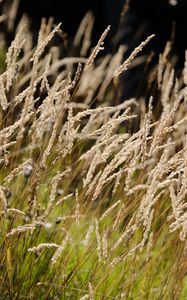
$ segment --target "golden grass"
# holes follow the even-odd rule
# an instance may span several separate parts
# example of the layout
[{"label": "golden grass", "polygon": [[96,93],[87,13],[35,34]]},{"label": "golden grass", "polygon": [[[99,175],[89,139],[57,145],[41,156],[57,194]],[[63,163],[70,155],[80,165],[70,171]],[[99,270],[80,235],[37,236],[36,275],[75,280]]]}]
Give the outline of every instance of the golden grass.
[{"label": "golden grass", "polygon": [[[52,44],[52,38],[61,31],[60,24],[52,29],[52,22],[43,20],[36,48],[32,44],[32,34],[22,19],[14,40],[8,50],[0,77],[0,176],[1,272],[0,292],[3,299],[185,299],[186,287],[186,198],[187,153],[186,134],[187,119],[186,110],[186,64],[181,78],[176,78],[173,66],[168,59],[169,43],[160,58],[155,78],[158,82],[159,105],[161,113],[156,113],[153,104],[153,99],[131,99],[115,106],[111,105],[120,85],[118,77],[126,68],[134,57],[152,37],[150,37],[138,47],[124,64],[122,58],[126,47],[121,47],[113,57],[108,55],[96,59],[109,29],[108,27],[93,50],[89,47],[92,24],[83,31],[82,26],[74,42],[85,56],[63,58],[60,53],[64,50]],[[92,17],[88,14],[84,22],[93,22]],[[86,36],[89,40],[86,47],[81,45],[81,40],[85,43]],[[150,102],[147,108],[145,102]]]}]

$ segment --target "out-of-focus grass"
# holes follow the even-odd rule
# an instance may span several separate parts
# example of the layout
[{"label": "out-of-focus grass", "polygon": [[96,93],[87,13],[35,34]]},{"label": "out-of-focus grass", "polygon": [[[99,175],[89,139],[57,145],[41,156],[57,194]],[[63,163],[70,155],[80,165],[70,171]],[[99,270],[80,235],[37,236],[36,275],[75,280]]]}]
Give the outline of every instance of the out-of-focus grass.
[{"label": "out-of-focus grass", "polygon": [[0,48],[0,71],[2,72],[5,68],[5,62],[6,54],[6,50],[2,48]]}]

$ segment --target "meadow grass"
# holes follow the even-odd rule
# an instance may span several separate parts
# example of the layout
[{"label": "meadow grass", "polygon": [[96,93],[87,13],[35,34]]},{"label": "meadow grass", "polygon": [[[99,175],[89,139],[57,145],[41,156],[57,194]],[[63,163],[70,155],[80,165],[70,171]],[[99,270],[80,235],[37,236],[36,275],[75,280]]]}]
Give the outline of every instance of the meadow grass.
[{"label": "meadow grass", "polygon": [[115,55],[98,56],[103,49],[105,39],[109,28],[104,32],[95,48],[90,48],[91,42],[92,18],[89,13],[85,18],[80,28],[74,42],[77,54],[73,57],[62,57],[63,47],[55,45],[55,36],[61,34],[60,24],[54,27],[51,20],[42,22],[37,45],[33,46],[31,33],[25,18],[19,23],[14,40],[6,52],[2,45],[0,52],[1,73],[0,78],[0,207],[0,221],[1,225],[0,246],[1,254],[0,299],[142,299],[186,299],[187,295],[186,281],[187,235],[186,210],[187,142],[186,137],[187,115],[186,116],[187,76],[186,63],[180,78],[176,78],[172,64],[168,58],[169,42],[150,76],[157,82],[157,107],[153,105],[154,98],[132,99],[119,103],[118,94],[120,87],[120,76],[150,40],[152,36],[135,49],[129,58],[124,63],[123,58],[125,47],[120,47]]}]

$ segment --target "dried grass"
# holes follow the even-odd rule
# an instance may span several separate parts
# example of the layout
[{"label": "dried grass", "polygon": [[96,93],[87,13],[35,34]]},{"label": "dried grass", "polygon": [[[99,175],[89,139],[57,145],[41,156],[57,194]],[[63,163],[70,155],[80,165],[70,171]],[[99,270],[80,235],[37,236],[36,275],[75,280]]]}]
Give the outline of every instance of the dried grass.
[{"label": "dried grass", "polygon": [[[187,228],[186,217],[187,210],[186,197],[187,154],[186,137],[187,118],[186,113],[186,62],[183,75],[177,81],[175,77],[174,66],[168,61],[169,43],[160,58],[156,76],[158,86],[160,113],[156,115],[152,99],[143,99],[144,104],[136,99],[131,99],[114,107],[111,105],[115,96],[116,80],[119,75],[127,69],[133,60],[153,36],[148,37],[140,46],[136,48],[127,60],[120,64],[126,48],[120,47],[112,59],[111,55],[101,58],[97,58],[109,29],[105,30],[97,45],[88,57],[81,57],[89,53],[93,17],[89,13],[83,21],[74,42],[80,50],[80,57],[61,58],[51,45],[53,36],[60,30],[60,23],[52,31],[52,20],[42,22],[36,48],[31,47],[28,54],[25,39],[32,40],[32,35],[28,29],[19,29],[7,52],[5,69],[0,76],[0,157],[1,239],[2,297],[11,299],[25,297],[33,299],[64,299],[68,296],[72,299],[122,299],[122,295],[128,299],[135,297],[150,299],[175,299],[182,289],[185,280],[184,269],[180,278],[178,275],[185,261]],[[145,100],[149,101],[149,106],[145,107]],[[142,288],[147,281],[146,291]],[[179,261],[179,257],[183,257],[184,261]],[[177,285],[173,284],[177,278]]]}]

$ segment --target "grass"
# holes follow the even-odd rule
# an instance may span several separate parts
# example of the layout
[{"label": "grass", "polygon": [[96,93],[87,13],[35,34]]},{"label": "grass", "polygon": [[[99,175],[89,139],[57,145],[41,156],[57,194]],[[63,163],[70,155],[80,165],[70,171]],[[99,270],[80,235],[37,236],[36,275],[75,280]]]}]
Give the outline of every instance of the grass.
[{"label": "grass", "polygon": [[[62,57],[63,49],[53,44],[54,38],[60,31],[60,25],[53,29],[51,21],[43,21],[36,48],[32,43],[32,34],[22,19],[14,40],[7,51],[2,47],[0,53],[1,74],[0,79],[0,153],[0,223],[1,233],[0,238],[1,268],[0,283],[0,299],[151,299],[186,299],[186,176],[187,172],[186,157],[187,152],[186,139],[186,66],[180,78],[175,78],[173,66],[168,57],[168,45],[153,73],[157,83],[157,98],[160,114],[152,104],[154,99],[132,99],[113,106],[116,90],[120,89],[120,76],[151,38],[149,38],[136,49],[127,61],[123,63],[123,54],[125,50],[122,46],[113,57],[109,55],[98,57],[109,29],[105,31],[94,50],[83,46],[76,36],[76,47],[86,55],[66,58]],[[90,34],[79,30],[80,40],[84,41]]]}]

